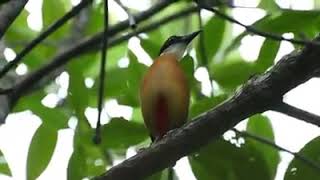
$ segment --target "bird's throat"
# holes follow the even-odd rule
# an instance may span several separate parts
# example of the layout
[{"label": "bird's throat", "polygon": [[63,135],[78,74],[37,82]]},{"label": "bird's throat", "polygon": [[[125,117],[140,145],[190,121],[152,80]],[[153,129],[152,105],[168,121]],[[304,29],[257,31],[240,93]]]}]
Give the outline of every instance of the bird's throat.
[{"label": "bird's throat", "polygon": [[182,57],[187,47],[187,45],[183,43],[178,43],[180,44],[175,44],[170,46],[166,49],[164,51],[161,55],[168,54],[172,54],[176,56],[176,58],[178,61],[181,60]]}]

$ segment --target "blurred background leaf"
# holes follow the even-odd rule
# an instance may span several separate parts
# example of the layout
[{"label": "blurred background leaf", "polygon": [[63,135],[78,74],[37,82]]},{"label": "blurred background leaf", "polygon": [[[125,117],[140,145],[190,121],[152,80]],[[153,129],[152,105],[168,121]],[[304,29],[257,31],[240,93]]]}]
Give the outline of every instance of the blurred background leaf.
[{"label": "blurred background leaf", "polygon": [[[258,114],[253,116],[249,118],[247,125],[246,131],[252,134],[262,137],[267,138],[270,142],[275,142],[275,139],[273,131],[272,126],[268,117],[261,115]],[[271,179],[275,178],[276,173],[278,164],[280,161],[280,156],[278,150],[265,144],[261,143],[249,138],[246,138],[246,142],[252,144],[259,151],[264,155],[263,157],[267,164],[271,178]]]},{"label": "blurred background leaf", "polygon": [[27,160],[27,179],[30,180],[36,179],[48,165],[50,161],[54,151],[56,145],[57,139],[58,134],[56,130],[44,125],[41,125],[37,130],[32,139],[32,141],[29,148]]},{"label": "blurred background leaf", "polygon": [[[293,158],[288,167],[285,174],[285,180],[302,180],[300,179],[311,180],[315,178],[315,177],[319,177],[320,175],[318,170],[313,168],[309,166],[304,162],[297,158]],[[319,152],[320,146],[320,137],[316,137],[305,145],[298,153],[302,155],[303,155],[311,160],[315,163],[320,164],[320,156]]]},{"label": "blurred background leaf", "polygon": [[3,154],[1,150],[0,151],[0,174],[4,174],[10,176],[11,176],[11,172],[7,162],[4,155]]},{"label": "blurred background leaf", "polygon": [[198,152],[189,157],[189,161],[190,161],[193,172],[197,179],[206,180],[213,180],[228,179],[232,180],[257,179],[255,178],[268,180],[271,179],[266,162],[262,159],[264,155],[260,152],[255,147],[250,144],[245,143],[239,147],[224,140],[220,139],[220,140],[209,144],[208,146],[204,147]]}]

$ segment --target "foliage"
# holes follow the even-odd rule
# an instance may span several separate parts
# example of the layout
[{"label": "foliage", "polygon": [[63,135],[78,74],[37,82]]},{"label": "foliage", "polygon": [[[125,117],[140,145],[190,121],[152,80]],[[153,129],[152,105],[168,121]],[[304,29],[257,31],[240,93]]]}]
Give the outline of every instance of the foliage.
[{"label": "foliage", "polygon": [[[125,42],[108,49],[107,56],[105,87],[105,101],[115,100],[121,105],[125,105],[132,108],[133,114],[129,120],[118,116],[107,115],[107,119],[103,119],[106,123],[101,126],[102,142],[99,146],[91,142],[94,135],[94,126],[86,112],[88,108],[96,108],[99,82],[100,52],[94,51],[78,56],[70,63],[53,74],[47,75],[52,79],[62,72],[68,75],[68,81],[67,94],[60,97],[59,102],[54,108],[45,106],[41,101],[50,93],[56,94],[63,89],[57,80],[43,86],[37,87],[32,94],[22,98],[13,111],[18,112],[29,110],[41,119],[42,123],[33,136],[29,147],[26,166],[28,180],[37,179],[47,167],[51,159],[58,141],[58,131],[64,129],[74,130],[73,153],[68,162],[67,177],[72,180],[91,178],[105,172],[106,168],[112,166],[116,160],[125,159],[128,151],[132,149],[137,151],[142,147],[147,147],[150,141],[141,116],[139,100],[139,88],[144,74],[148,68],[147,63],[141,59],[141,53],[137,53],[136,48],[129,48],[130,43]],[[189,120],[215,107],[234,94],[235,90],[255,74],[262,73],[272,66],[280,48],[280,42],[269,39],[264,40],[255,61],[250,62],[241,55],[238,48],[244,38],[251,35],[245,31],[234,37],[232,30],[232,24],[218,16],[206,15],[203,19],[204,51],[198,39],[194,42],[189,52],[180,63],[188,79],[192,93]],[[211,143],[188,157],[195,177],[200,180],[217,180],[221,179],[232,180],[260,179],[265,180],[274,179],[280,159],[278,151],[271,147],[246,137],[235,136],[230,139],[221,138],[217,141]],[[295,37],[303,36],[307,38],[313,38],[320,29],[320,14],[318,10],[301,11],[297,10],[282,10],[274,0],[261,0],[258,7],[266,11],[267,15],[256,21],[252,26],[260,30],[278,34],[291,33]],[[170,36],[174,34],[185,34],[199,29],[197,15],[193,15],[175,20],[161,26],[152,31],[137,35],[142,49],[152,60],[157,57],[162,43]],[[69,22],[39,45],[23,59],[23,63],[27,66],[29,71],[34,71],[46,63],[58,52],[64,50],[69,39],[73,32],[74,24]],[[9,29],[4,38],[6,45],[16,52],[20,52],[26,43],[36,37],[39,33],[27,27],[28,12],[24,9]],[[43,28],[47,28],[71,8],[71,1],[59,0],[55,1],[45,0],[43,4]],[[246,131],[266,138],[274,142],[275,138],[269,118],[259,114],[249,118]],[[295,157],[287,169],[285,176],[285,180],[312,179],[320,174]],[[88,11],[88,23],[83,31],[84,36],[91,36],[102,29],[103,12],[101,1],[95,1]],[[213,96],[207,97],[201,93],[201,83],[193,76],[199,67],[205,67],[211,79],[215,81],[216,86]],[[320,163],[319,152],[320,147],[319,138],[314,138],[299,152]],[[174,4],[146,22],[141,23],[141,27],[152,22],[156,19],[162,18],[188,6],[192,1],[185,1]],[[2,152],[0,150],[0,173],[11,176],[11,172]],[[166,179],[168,172],[164,170],[147,179],[154,180]],[[232,15],[230,7],[218,7],[222,12]],[[111,9],[111,24],[119,21]],[[70,119],[76,119],[76,128],[69,127]],[[87,85],[88,79],[93,82],[93,86]],[[205,52],[207,59],[203,59],[202,52]],[[123,35],[119,32],[115,37]]]}]

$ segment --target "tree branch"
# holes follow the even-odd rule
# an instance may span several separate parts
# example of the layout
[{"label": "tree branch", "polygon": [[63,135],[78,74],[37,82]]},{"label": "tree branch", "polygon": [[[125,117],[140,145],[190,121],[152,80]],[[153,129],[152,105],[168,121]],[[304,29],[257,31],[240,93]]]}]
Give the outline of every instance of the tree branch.
[{"label": "tree branch", "polygon": [[37,45],[64,24],[70,19],[79,13],[81,10],[92,2],[92,0],[82,0],[78,5],[73,8],[61,18],[51,25],[48,29],[44,31],[27,45],[25,47],[15,58],[3,67],[0,72],[0,78],[2,78],[8,71],[17,66],[18,62],[19,64],[25,56],[26,55]]},{"label": "tree branch", "polygon": [[317,126],[320,127],[320,116],[317,115],[303,110],[288,104],[284,102],[282,102],[272,108],[272,110],[282,113],[295,118],[299,119]]},{"label": "tree branch", "polygon": [[232,131],[236,132],[236,133],[241,135],[241,136],[250,138],[262,143],[270,146],[281,151],[283,151],[293,155],[296,158],[300,160],[308,165],[312,168],[316,170],[316,172],[319,172],[320,174],[320,165],[313,161],[303,155],[300,154],[296,152],[291,151],[283,147],[282,147],[267,139],[244,131],[240,131],[234,128],[232,128]]},{"label": "tree branch", "polygon": [[9,27],[16,18],[20,13],[21,12],[28,1],[29,0],[10,0],[10,1],[0,6],[0,40],[4,34]]},{"label": "tree branch", "polygon": [[[38,70],[30,74],[23,80],[12,88],[15,90],[11,94],[12,99],[13,97],[13,102],[17,101],[24,93],[45,76],[56,69],[72,60],[72,59],[89,50],[94,50],[100,46],[91,44],[93,39],[89,39],[81,42],[72,47],[65,51],[57,55],[47,64]],[[109,48],[127,40],[131,37],[135,36],[137,32],[138,33],[149,31],[155,29],[161,25],[173,20],[179,18],[196,11],[197,9],[196,7],[192,7],[181,11],[173,15],[158,21],[136,31],[120,37],[112,39],[107,43]],[[121,22],[120,25],[119,24],[109,28],[108,32],[108,36],[112,37],[116,33],[117,33],[116,29],[120,31],[123,29],[118,27],[123,26]],[[141,22],[142,18],[147,18],[144,16],[137,16]],[[146,14],[145,12],[140,15]],[[128,27],[128,23],[127,26],[122,28]],[[149,15],[153,14],[148,13]]]},{"label": "tree branch", "polygon": [[[233,127],[242,120],[251,116],[257,113],[261,113],[268,110],[282,100],[282,96],[288,91],[311,78],[314,70],[320,67],[320,46],[308,45],[302,50],[283,57],[271,70],[259,76],[254,76],[231,98],[218,106],[214,109],[207,112],[201,115],[181,128],[171,132],[159,142],[154,144],[149,148],[138,154],[126,160],[120,164],[111,168],[108,172],[96,178],[97,179],[111,180],[112,179],[142,179],[169,166],[182,157],[199,150],[199,148],[220,137],[224,132]],[[315,41],[320,39],[318,37]]]},{"label": "tree branch", "polygon": [[279,41],[286,41],[290,42],[294,44],[303,45],[316,45],[320,46],[320,42],[300,39],[287,38],[276,34],[258,30],[252,26],[249,26],[244,24],[230,16],[214,8],[209,7],[204,5],[201,5],[199,2],[199,7],[207,10],[212,12],[216,15],[219,16],[224,19],[228,20],[228,21],[239,25],[245,28],[246,30],[247,31],[260,36],[274,40]]}]

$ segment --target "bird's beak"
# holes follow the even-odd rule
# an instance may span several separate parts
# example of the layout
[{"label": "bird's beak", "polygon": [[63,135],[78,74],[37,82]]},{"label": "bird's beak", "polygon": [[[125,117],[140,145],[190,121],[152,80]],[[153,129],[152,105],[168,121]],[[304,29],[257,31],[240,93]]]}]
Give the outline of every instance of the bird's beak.
[{"label": "bird's beak", "polygon": [[183,37],[183,41],[187,44],[188,44],[202,31],[200,30],[195,32],[194,32],[190,34],[186,35]]}]

